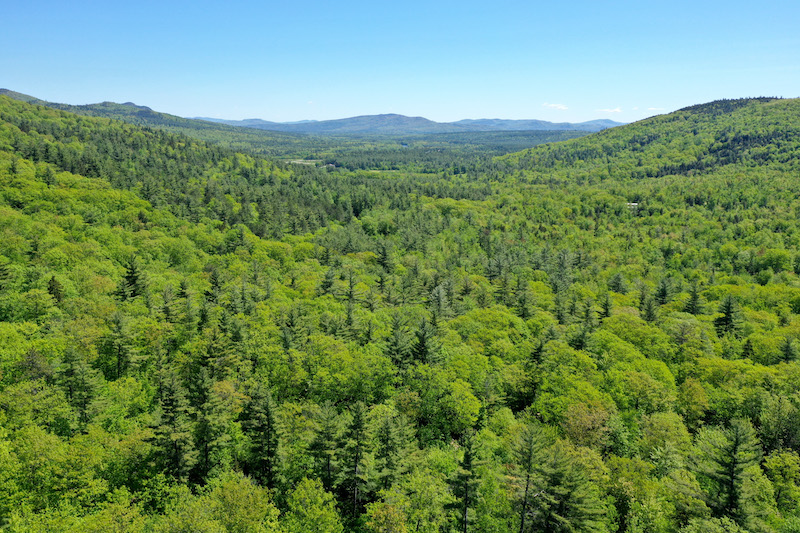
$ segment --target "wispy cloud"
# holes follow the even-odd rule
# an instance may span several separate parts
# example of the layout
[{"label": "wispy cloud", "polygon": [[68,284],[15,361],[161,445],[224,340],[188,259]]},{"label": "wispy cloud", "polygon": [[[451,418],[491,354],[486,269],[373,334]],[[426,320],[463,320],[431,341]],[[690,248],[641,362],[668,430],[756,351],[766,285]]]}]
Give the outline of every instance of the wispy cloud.
[{"label": "wispy cloud", "polygon": [[622,111],[623,110],[619,107],[612,109],[600,109],[596,110],[599,112],[614,113],[621,113]]},{"label": "wispy cloud", "polygon": [[547,103],[543,103],[542,106],[545,107],[558,110],[567,110],[568,108],[566,105],[562,104]]}]

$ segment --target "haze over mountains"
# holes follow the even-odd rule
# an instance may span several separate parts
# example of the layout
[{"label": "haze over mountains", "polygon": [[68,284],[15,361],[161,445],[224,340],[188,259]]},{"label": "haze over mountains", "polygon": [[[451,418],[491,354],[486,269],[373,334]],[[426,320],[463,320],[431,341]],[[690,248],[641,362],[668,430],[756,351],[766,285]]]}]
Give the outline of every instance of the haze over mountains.
[{"label": "haze over mountains", "polygon": [[228,125],[294,133],[332,134],[412,134],[505,131],[561,131],[565,130],[594,132],[623,124],[611,120],[601,119],[578,123],[556,123],[540,120],[472,119],[440,123],[421,117],[412,117],[396,114],[381,114],[377,115],[367,115],[334,120],[317,121],[313,120],[306,121],[282,123],[266,121],[261,119],[231,120],[197,117],[198,120],[220,123]]}]

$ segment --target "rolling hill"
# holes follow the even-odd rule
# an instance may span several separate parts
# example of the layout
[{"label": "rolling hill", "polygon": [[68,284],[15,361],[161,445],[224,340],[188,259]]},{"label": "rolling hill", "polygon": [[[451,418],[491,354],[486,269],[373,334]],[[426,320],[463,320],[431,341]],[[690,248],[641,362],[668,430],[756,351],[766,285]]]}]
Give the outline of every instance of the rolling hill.
[{"label": "rolling hill", "polygon": [[0,527],[11,532],[324,531],[583,531],[596,533],[746,531],[785,533],[796,530],[800,455],[800,184],[800,101],[767,98],[717,101],[575,139],[430,173],[370,171],[280,163],[176,133],[0,97]]},{"label": "rolling hill", "polygon": [[499,158],[513,168],[524,169],[532,181],[599,181],[611,178],[637,179],[677,175],[687,176],[718,170],[732,164],[769,167],[788,171],[800,168],[800,99],[747,98],[736,100],[722,100],[688,107],[669,114],[650,118],[636,123],[599,132],[592,135],[555,144],[536,147]]}]

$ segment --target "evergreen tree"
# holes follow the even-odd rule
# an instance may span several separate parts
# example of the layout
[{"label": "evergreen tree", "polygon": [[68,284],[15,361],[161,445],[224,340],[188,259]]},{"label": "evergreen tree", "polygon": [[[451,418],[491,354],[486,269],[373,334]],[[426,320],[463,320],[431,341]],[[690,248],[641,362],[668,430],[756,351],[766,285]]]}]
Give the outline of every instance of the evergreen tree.
[{"label": "evergreen tree", "polygon": [[381,490],[388,490],[401,475],[404,469],[404,463],[412,446],[413,434],[413,428],[409,425],[404,416],[396,411],[393,407],[389,407],[385,405],[375,406],[370,416],[374,419],[371,425],[374,438],[374,455],[376,486]]},{"label": "evergreen tree", "polygon": [[275,405],[267,384],[256,380],[249,390],[250,397],[242,414],[242,427],[250,441],[246,472],[266,487],[273,488],[275,484],[277,472],[279,439],[275,419]]},{"label": "evergreen tree", "polygon": [[758,466],[761,460],[762,452],[756,433],[749,421],[745,419],[733,419],[728,428],[701,428],[696,440],[697,455],[695,461],[696,471],[709,482],[710,488],[707,494],[709,507],[713,510],[716,516],[736,517],[741,504],[741,492],[746,470],[753,466]]},{"label": "evergreen tree", "polygon": [[698,283],[693,283],[690,289],[689,297],[685,304],[683,308],[684,312],[696,315],[703,313],[703,305],[700,294],[700,289]]},{"label": "evergreen tree", "polygon": [[754,349],[752,339],[748,337],[743,345],[741,357],[744,359],[748,359],[752,360],[754,355]]},{"label": "evergreen tree", "polygon": [[341,480],[339,486],[343,494],[343,501],[347,501],[352,517],[358,516],[361,511],[361,507],[364,494],[364,486],[366,482],[366,467],[365,463],[367,451],[367,427],[366,423],[367,409],[363,402],[356,402],[350,410],[351,419],[347,425],[340,444],[341,456]]},{"label": "evergreen tree", "polygon": [[459,528],[463,533],[469,532],[470,516],[470,510],[475,508],[478,498],[478,490],[479,480],[476,473],[477,463],[475,455],[475,437],[473,433],[467,432],[462,439],[463,456],[452,480],[452,490],[456,500],[454,507],[457,508]]},{"label": "evergreen tree", "polygon": [[419,326],[414,335],[415,338],[411,347],[411,354],[414,360],[423,363],[429,364],[437,361],[439,357],[440,345],[437,340],[437,332],[435,326],[425,318],[423,317]]},{"label": "evergreen tree", "polygon": [[90,365],[85,356],[81,354],[75,349],[70,347],[65,352],[57,373],[58,379],[65,392],[68,401],[76,411],[81,428],[86,428],[90,420],[92,403],[102,382],[102,378],[99,372]]},{"label": "evergreen tree", "polygon": [[412,342],[407,326],[399,313],[394,313],[392,317],[389,336],[386,340],[385,345],[384,352],[400,370],[404,370],[409,364],[409,358],[413,347]]},{"label": "evergreen tree", "polygon": [[645,321],[650,322],[654,322],[657,318],[658,314],[657,311],[657,307],[655,301],[652,297],[648,297],[644,302],[644,306],[642,310],[642,317]]},{"label": "evergreen tree", "polygon": [[718,335],[721,337],[726,334],[738,334],[742,327],[743,319],[738,304],[734,298],[729,294],[724,297],[718,309],[718,313],[722,315],[714,319],[714,325]]},{"label": "evergreen tree", "polygon": [[189,473],[197,462],[198,456],[194,441],[194,425],[191,418],[191,408],[187,399],[185,390],[177,374],[172,370],[166,369],[161,381],[159,407],[156,414],[153,441],[155,452],[161,467],[166,474],[182,482],[187,480]]},{"label": "evergreen tree", "polygon": [[48,291],[55,301],[59,304],[63,302],[65,296],[62,284],[58,281],[53,274],[48,282]]},{"label": "evergreen tree", "polygon": [[600,317],[601,319],[610,317],[613,305],[611,298],[610,293],[606,292],[601,299],[600,303],[601,307]]},{"label": "evergreen tree", "polygon": [[140,262],[135,255],[127,263],[125,272],[118,286],[116,293],[119,299],[123,301],[134,298],[147,295],[147,281]]},{"label": "evergreen tree", "polygon": [[334,268],[329,268],[326,272],[323,279],[320,284],[319,292],[324,295],[327,294],[333,294],[333,289],[335,282],[336,277],[336,273]]},{"label": "evergreen tree", "polygon": [[577,531],[598,532],[603,531],[601,519],[606,511],[597,486],[588,479],[584,470],[570,454],[563,441],[553,442],[553,438],[545,429],[529,423],[523,430],[515,450],[515,458],[521,474],[520,532],[539,531],[562,533]]},{"label": "evergreen tree", "polygon": [[308,448],[315,460],[317,477],[321,480],[325,490],[332,490],[338,470],[337,457],[338,447],[341,430],[341,418],[333,403],[327,401],[321,405],[315,417],[317,426],[316,435]]},{"label": "evergreen tree", "polygon": [[107,379],[119,379],[126,374],[134,358],[134,349],[130,333],[129,320],[123,313],[117,312],[111,316],[108,334],[104,337],[100,347],[100,354],[103,368]]},{"label": "evergreen tree", "polygon": [[671,301],[672,293],[672,283],[669,277],[664,277],[660,279],[660,280],[655,292],[655,301],[660,305],[665,305]]},{"label": "evergreen tree", "polygon": [[608,282],[608,290],[622,294],[627,294],[627,284],[622,274],[618,272],[611,277]]},{"label": "evergreen tree", "polygon": [[0,291],[8,288],[11,284],[14,278],[11,266],[9,261],[4,258],[0,258]]},{"label": "evergreen tree", "polygon": [[797,359],[798,355],[798,351],[795,344],[794,340],[790,337],[785,337],[781,345],[781,360],[788,363]]}]

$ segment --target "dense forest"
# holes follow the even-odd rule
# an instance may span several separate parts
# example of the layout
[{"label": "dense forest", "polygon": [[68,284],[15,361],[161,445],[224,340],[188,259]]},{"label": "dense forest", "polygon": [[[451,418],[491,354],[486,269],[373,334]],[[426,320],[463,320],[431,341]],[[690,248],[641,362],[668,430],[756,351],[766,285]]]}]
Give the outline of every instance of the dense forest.
[{"label": "dense forest", "polygon": [[340,145],[335,155],[350,164],[303,165],[181,132],[78,114],[0,96],[0,530],[12,532],[588,532],[800,532],[800,101],[768,98],[717,101],[582,137],[495,157],[464,147],[464,159],[412,161],[387,151],[372,159]]}]

